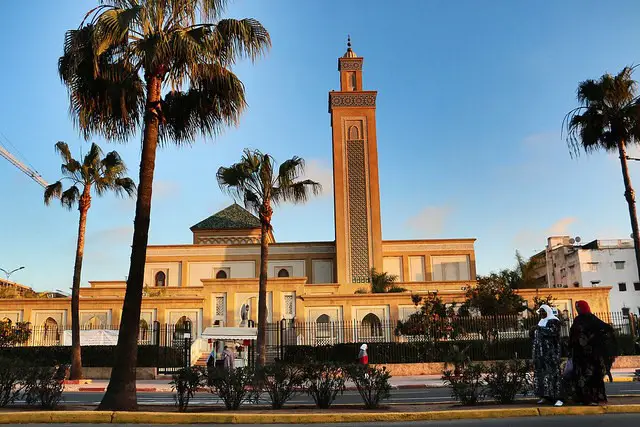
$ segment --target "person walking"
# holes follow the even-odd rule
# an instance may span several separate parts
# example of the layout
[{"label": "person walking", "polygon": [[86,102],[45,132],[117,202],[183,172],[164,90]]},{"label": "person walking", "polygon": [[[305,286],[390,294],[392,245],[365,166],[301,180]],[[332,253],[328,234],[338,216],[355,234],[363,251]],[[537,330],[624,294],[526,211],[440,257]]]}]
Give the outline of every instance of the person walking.
[{"label": "person walking", "polygon": [[233,370],[235,367],[235,355],[231,349],[229,347],[225,346],[222,354],[224,363],[224,368],[227,369]]},{"label": "person walking", "polygon": [[578,301],[575,305],[578,314],[570,330],[569,339],[569,349],[572,365],[571,380],[576,402],[582,404],[595,406],[607,402],[604,380],[605,375],[610,374],[610,369],[617,354],[617,346],[613,328],[592,313],[588,303],[584,301]]},{"label": "person walking", "polygon": [[535,395],[541,399],[537,402],[541,404],[546,401],[551,402],[555,402],[557,406],[562,406],[561,395],[561,383],[562,379],[561,370],[561,351],[560,340],[561,322],[554,313],[551,307],[545,304],[540,307],[539,312],[540,319],[537,325],[531,331],[533,346],[532,352],[534,365],[534,377]]},{"label": "person walking", "polygon": [[357,360],[359,364],[366,365],[364,366],[368,365],[368,356],[367,351],[368,347],[367,344],[362,344],[360,348]]}]

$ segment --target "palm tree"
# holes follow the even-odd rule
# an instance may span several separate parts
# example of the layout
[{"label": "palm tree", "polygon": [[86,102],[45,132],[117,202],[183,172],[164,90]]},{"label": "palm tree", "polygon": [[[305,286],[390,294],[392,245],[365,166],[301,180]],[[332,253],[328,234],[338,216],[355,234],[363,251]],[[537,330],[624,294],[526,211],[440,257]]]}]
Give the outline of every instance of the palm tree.
[{"label": "palm tree", "polygon": [[371,293],[394,293],[405,292],[407,289],[400,287],[395,284],[398,279],[398,275],[393,275],[386,272],[382,272],[378,273],[375,268],[372,268],[370,272],[371,280]]},{"label": "palm tree", "polygon": [[72,157],[68,145],[63,142],[58,142],[55,146],[63,161],[61,168],[63,176],[62,180],[67,180],[71,181],[71,186],[63,191],[63,185],[61,180],[46,187],[44,194],[44,202],[48,205],[56,197],[66,209],[72,209],[76,204],[80,213],[75,261],[73,274],[71,306],[72,330],[72,362],[70,379],[82,379],[82,368],[80,338],[79,311],[79,297],[85,238],[87,214],[91,204],[91,191],[94,190],[96,195],[101,196],[107,192],[112,191],[119,195],[126,194],[131,197],[135,193],[136,187],[134,182],[126,176],[126,167],[117,152],[113,151],[102,157],[103,153],[99,146],[93,142],[90,150],[84,157],[82,163]]},{"label": "palm tree", "polygon": [[271,223],[273,211],[272,206],[285,202],[302,203],[306,202],[311,194],[316,195],[321,192],[321,184],[308,179],[298,180],[304,173],[305,162],[302,158],[295,156],[281,164],[278,169],[273,157],[256,150],[245,149],[241,161],[229,167],[220,167],[217,173],[217,178],[220,188],[230,194],[237,200],[243,202],[246,208],[258,214],[261,225],[261,260],[259,282],[258,311],[257,366],[264,366],[266,358],[266,299],[268,248],[268,240],[272,227]]},{"label": "palm tree", "polygon": [[635,249],[636,265],[640,270],[640,240],[634,193],[628,169],[626,148],[627,144],[640,144],[640,100],[637,94],[637,82],[632,79],[633,68],[625,67],[621,72],[614,76],[605,74],[597,80],[587,80],[580,83],[577,92],[577,99],[581,105],[568,113],[565,117],[562,127],[567,129],[567,141],[572,155],[579,155],[581,149],[588,154],[601,149],[611,152],[617,152],[620,160],[625,191],[625,196],[628,206]]},{"label": "palm tree", "polygon": [[78,29],[66,31],[63,55],[58,64],[60,77],[69,90],[71,115],[86,139],[95,133],[110,140],[124,141],[142,131],[142,145],[130,267],[124,300],[117,348],[110,382],[99,408],[103,410],[134,410],[137,406],[135,387],[135,368],[137,361],[137,343],[151,205],[157,143],[191,144],[198,135],[213,136],[226,126],[236,124],[246,106],[244,85],[230,69],[236,61],[244,57],[255,59],[270,46],[270,36],[263,26],[254,19],[221,19],[227,0],[101,0],[100,5],[89,11]]}]

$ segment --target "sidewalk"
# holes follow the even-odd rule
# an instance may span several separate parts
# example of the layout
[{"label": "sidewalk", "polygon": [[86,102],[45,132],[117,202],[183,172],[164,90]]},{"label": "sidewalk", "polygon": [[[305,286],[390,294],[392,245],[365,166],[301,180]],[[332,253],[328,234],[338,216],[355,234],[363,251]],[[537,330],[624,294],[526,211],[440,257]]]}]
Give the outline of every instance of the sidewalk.
[{"label": "sidewalk", "polygon": [[[439,375],[424,375],[420,376],[403,376],[391,377],[390,382],[393,389],[415,389],[439,387],[444,387],[443,383]],[[108,380],[81,380],[80,383],[65,382],[65,392],[104,392],[108,384]],[[170,393],[172,390],[169,379],[161,380],[141,380],[137,381],[137,392],[162,392]],[[614,382],[628,382],[633,381],[635,373],[635,369],[626,368],[624,369],[614,369],[612,372]],[[355,390],[354,385],[348,381],[347,386],[347,390]]]}]

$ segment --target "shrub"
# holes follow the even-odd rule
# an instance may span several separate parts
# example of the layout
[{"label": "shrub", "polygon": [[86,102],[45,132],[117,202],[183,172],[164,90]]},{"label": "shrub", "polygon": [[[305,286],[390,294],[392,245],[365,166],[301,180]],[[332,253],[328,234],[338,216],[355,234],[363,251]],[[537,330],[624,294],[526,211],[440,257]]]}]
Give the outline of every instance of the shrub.
[{"label": "shrub", "polygon": [[392,377],[385,367],[377,368],[358,364],[347,366],[346,370],[350,379],[353,381],[359,393],[363,400],[366,409],[374,409],[378,408],[381,400],[390,398],[391,385],[388,380]]},{"label": "shrub", "polygon": [[4,407],[9,404],[14,402],[20,392],[21,388],[20,386],[23,372],[24,372],[20,363],[14,360],[8,360],[0,359],[0,407]]},{"label": "shrub", "polygon": [[225,404],[227,410],[235,410],[239,408],[242,403],[250,398],[251,394],[248,387],[254,385],[254,372],[252,368],[246,367],[234,368],[236,369],[217,368],[209,370],[208,375],[208,383],[211,388],[211,393],[216,394]]},{"label": "shrub", "polygon": [[306,366],[304,370],[305,374],[305,390],[313,399],[317,407],[323,409],[328,409],[334,401],[338,394],[342,394],[346,388],[345,385],[346,379],[343,371],[341,367],[335,364],[311,364]]},{"label": "shrub", "polygon": [[[50,366],[53,359],[63,364],[71,365],[71,346],[43,346],[41,347],[12,347],[0,348],[0,358],[23,361],[30,366]],[[153,345],[139,345],[138,350],[137,367],[155,367],[159,366],[176,367],[184,367],[184,349],[169,347],[161,347]],[[115,346],[82,346],[82,361],[84,367],[112,367],[115,357]]]},{"label": "shrub", "polygon": [[305,382],[305,374],[303,370],[299,365],[295,365],[283,363],[276,363],[275,365],[265,366],[257,373],[257,392],[266,392],[271,400],[272,409],[281,409],[285,403],[296,395]]},{"label": "shrub", "polygon": [[485,379],[487,394],[500,403],[511,403],[515,400],[516,394],[521,393],[526,394],[531,390],[532,384],[532,367],[530,361],[516,360],[512,360],[507,362],[497,362],[485,370],[487,374]]},{"label": "shrub", "polygon": [[64,376],[60,373],[61,369],[54,367],[46,367],[42,368],[28,368],[24,380],[24,392],[23,397],[28,405],[39,405],[43,408],[50,409],[54,409],[58,404],[62,398],[62,394],[64,387]]},{"label": "shrub", "polygon": [[187,368],[183,368],[172,375],[172,380],[170,383],[175,394],[174,395],[175,402],[180,412],[186,412],[190,400],[194,395],[198,388],[202,384],[203,376],[202,368],[196,367],[189,367]]},{"label": "shrub", "polygon": [[442,378],[445,384],[452,387],[452,397],[457,400],[463,405],[474,405],[480,400],[484,398],[484,393],[482,381],[482,376],[484,368],[482,364],[472,363],[467,364],[456,364],[454,370],[444,370]]}]

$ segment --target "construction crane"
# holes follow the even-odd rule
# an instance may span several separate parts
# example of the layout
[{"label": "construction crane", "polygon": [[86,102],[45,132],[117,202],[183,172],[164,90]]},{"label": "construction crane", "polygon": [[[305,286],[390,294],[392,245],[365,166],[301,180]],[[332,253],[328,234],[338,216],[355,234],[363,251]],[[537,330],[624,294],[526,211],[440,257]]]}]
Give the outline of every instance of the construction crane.
[{"label": "construction crane", "polygon": [[0,144],[0,155],[6,159],[15,166],[43,187],[46,188],[48,184],[37,172],[24,164],[14,156],[6,149]]}]

